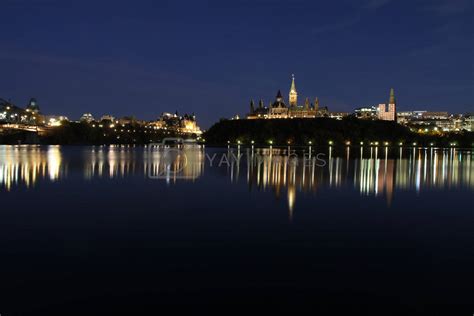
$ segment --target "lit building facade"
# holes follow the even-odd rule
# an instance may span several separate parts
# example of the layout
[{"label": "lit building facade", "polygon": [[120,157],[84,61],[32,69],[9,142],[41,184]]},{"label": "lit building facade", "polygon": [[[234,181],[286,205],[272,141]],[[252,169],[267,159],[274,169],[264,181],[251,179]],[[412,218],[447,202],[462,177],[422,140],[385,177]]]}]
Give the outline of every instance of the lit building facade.
[{"label": "lit building facade", "polygon": [[81,116],[80,121],[83,122],[90,123],[94,121],[95,121],[95,120],[92,114],[90,113],[85,113]]},{"label": "lit building facade", "polygon": [[397,120],[396,107],[396,102],[394,93],[394,89],[392,88],[390,92],[390,96],[388,105],[386,104],[379,104],[378,107],[378,119],[381,120],[391,121],[395,121]]},{"label": "lit building facade", "polygon": [[362,107],[355,109],[355,116],[360,119],[373,120],[377,119],[378,115],[378,108],[377,108],[374,106],[368,106],[366,107]]},{"label": "lit building facade", "polygon": [[293,74],[289,93],[288,106],[285,102],[280,89],[276,96],[275,101],[270,103],[267,107],[264,104],[263,100],[260,100],[257,107],[255,105],[253,99],[250,103],[250,110],[247,115],[247,119],[280,119],[303,118],[313,118],[323,116],[328,116],[328,112],[327,108],[320,108],[319,104],[319,100],[316,96],[314,103],[310,103],[309,98],[306,98],[303,105],[298,105],[298,93],[296,87],[294,74]]},{"label": "lit building facade", "polygon": [[178,113],[173,114],[164,112],[158,120],[151,122],[147,124],[155,129],[161,129],[176,132],[182,134],[194,134],[198,136],[202,134],[202,132],[200,128],[197,124],[196,118],[194,114],[189,115],[185,114],[182,116],[178,115]]}]

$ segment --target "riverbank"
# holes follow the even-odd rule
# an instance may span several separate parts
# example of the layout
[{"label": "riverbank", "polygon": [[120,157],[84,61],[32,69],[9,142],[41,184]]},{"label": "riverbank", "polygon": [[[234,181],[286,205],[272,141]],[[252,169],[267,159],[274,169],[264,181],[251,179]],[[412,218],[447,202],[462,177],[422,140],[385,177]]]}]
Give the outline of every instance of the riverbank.
[{"label": "riverbank", "polygon": [[175,137],[188,138],[192,136],[182,135],[172,131],[149,128],[136,124],[120,125],[79,123],[73,122],[65,122],[60,126],[52,128],[41,134],[32,131],[16,130],[4,130],[0,135],[0,144],[31,144],[54,145],[87,145],[122,144],[133,144],[142,145],[154,142],[159,142],[168,137]]},{"label": "riverbank", "polygon": [[[470,148],[474,146],[474,132],[468,132],[420,134],[394,122],[382,121],[370,121],[354,119],[337,120],[328,118],[318,118],[314,119],[264,120],[223,120],[215,124],[203,135],[207,146],[225,146],[229,144],[234,144],[264,146],[272,145],[277,146],[305,146],[309,144],[320,145],[366,145],[407,145],[448,147],[452,146]],[[12,130],[0,132],[0,144],[30,144],[53,145],[107,145],[117,144],[144,145],[154,142],[160,142],[166,137],[195,138],[195,136],[178,134],[172,131],[148,128],[139,125],[109,126],[84,123],[65,122],[62,126],[53,128],[42,134],[29,131]]]},{"label": "riverbank", "polygon": [[332,144],[336,145],[353,144],[370,144],[379,145],[412,144],[430,146],[434,145],[443,147],[456,146],[468,148],[474,146],[474,133],[468,132],[429,134],[421,134],[413,132],[408,128],[394,122],[384,121],[373,121],[354,119],[337,120],[328,118],[317,118],[315,119],[261,120],[223,120],[213,125],[204,135],[207,145],[218,146],[228,143],[232,144],[281,145],[305,145],[309,144],[320,145]]}]

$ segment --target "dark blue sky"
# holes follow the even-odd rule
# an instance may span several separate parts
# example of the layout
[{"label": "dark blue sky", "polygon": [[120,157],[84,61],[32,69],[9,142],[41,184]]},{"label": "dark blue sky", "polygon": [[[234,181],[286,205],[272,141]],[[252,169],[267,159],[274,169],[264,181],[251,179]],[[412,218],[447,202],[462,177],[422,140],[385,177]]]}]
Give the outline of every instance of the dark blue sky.
[{"label": "dark blue sky", "polygon": [[240,1],[75,1],[35,0],[0,0],[0,96],[23,106],[32,95],[37,98],[43,112],[50,114],[64,114],[75,120],[84,112],[92,112],[96,117],[109,112],[118,116],[134,114],[142,119],[154,119],[164,111],[195,112],[202,127],[208,127],[219,118],[246,113],[250,99],[263,98],[266,105],[280,88],[287,97],[291,73],[295,74],[299,98],[318,96],[322,105],[333,111],[350,111],[356,107],[387,102],[390,86],[395,88],[399,110],[426,109],[460,112],[474,111],[474,6],[471,0],[429,0],[294,1],[249,0]]}]

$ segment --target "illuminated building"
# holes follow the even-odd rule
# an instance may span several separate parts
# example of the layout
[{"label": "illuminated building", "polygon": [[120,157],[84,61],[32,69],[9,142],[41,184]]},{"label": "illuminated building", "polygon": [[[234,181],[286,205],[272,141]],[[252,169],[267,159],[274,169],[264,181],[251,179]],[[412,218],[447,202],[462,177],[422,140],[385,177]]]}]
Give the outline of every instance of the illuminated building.
[{"label": "illuminated building", "polygon": [[474,132],[474,115],[472,114],[467,114],[464,120],[463,129],[472,132]]},{"label": "illuminated building", "polygon": [[100,119],[100,121],[109,121],[113,122],[115,119],[115,117],[111,115],[105,114],[107,115],[103,115]]},{"label": "illuminated building", "polygon": [[329,118],[331,118],[339,120],[344,119],[342,118],[346,117],[350,115],[350,113],[346,112],[330,112],[328,115]]},{"label": "illuminated building", "polygon": [[267,108],[264,105],[263,100],[260,100],[257,108],[256,108],[253,100],[251,101],[249,114],[247,115],[247,119],[280,119],[303,118],[313,118],[328,115],[327,107],[320,108],[319,103],[319,99],[316,97],[313,104],[310,103],[309,98],[306,98],[303,105],[298,105],[298,93],[296,89],[295,78],[293,74],[289,94],[289,105],[287,106],[280,90],[278,91],[274,102],[269,104]]},{"label": "illuminated building", "polygon": [[362,107],[355,109],[355,116],[360,119],[364,119],[371,120],[377,119],[378,115],[378,108],[377,108],[373,106],[370,106],[366,107]]},{"label": "illuminated building", "polygon": [[95,121],[95,120],[92,114],[90,113],[85,113],[81,116],[80,121],[83,122],[90,123],[94,121]]},{"label": "illuminated building", "polygon": [[197,124],[196,118],[194,114],[185,114],[181,117],[177,112],[174,114],[164,112],[158,120],[148,123],[148,127],[149,126],[155,129],[162,129],[174,132],[181,134],[193,134],[198,136],[202,134],[201,130]]},{"label": "illuminated building", "polygon": [[43,121],[47,126],[54,127],[61,126],[62,122],[66,121],[70,121],[69,120],[66,116],[60,116],[48,115],[50,116],[45,116]]},{"label": "illuminated building", "polygon": [[383,120],[391,121],[395,121],[397,120],[396,109],[396,102],[393,87],[390,91],[390,96],[388,105],[384,104],[379,104],[378,107],[378,119]]},{"label": "illuminated building", "polygon": [[35,98],[31,98],[27,106],[26,107],[26,111],[34,114],[38,114],[40,111],[40,109]]}]

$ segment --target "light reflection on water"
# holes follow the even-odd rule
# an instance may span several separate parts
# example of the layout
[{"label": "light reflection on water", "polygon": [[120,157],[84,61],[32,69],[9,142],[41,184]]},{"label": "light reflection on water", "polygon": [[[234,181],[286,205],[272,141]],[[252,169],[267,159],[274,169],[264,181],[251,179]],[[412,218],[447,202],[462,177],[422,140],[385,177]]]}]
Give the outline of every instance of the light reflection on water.
[{"label": "light reflection on water", "polygon": [[317,150],[301,154],[297,160],[284,149],[231,149],[227,150],[211,149],[185,149],[172,166],[163,164],[161,152],[139,147],[76,147],[71,154],[69,148],[57,146],[0,146],[0,187],[8,192],[12,187],[24,185],[29,189],[41,180],[66,181],[71,172],[76,172],[87,180],[98,178],[122,178],[134,175],[148,176],[154,174],[163,175],[157,180],[164,180],[168,183],[174,183],[178,181],[195,181],[209,173],[217,173],[227,177],[233,184],[244,180],[252,189],[263,190],[272,189],[278,197],[286,194],[291,217],[298,192],[315,192],[320,188],[331,188],[335,189],[352,187],[363,195],[371,195],[385,198],[390,206],[395,190],[413,190],[419,193],[425,190],[434,189],[441,190],[462,188],[474,191],[474,169],[472,165],[472,152],[467,150],[436,148],[390,148],[384,147],[346,148],[342,154],[334,155],[332,148],[326,149],[320,161],[316,159]]}]

